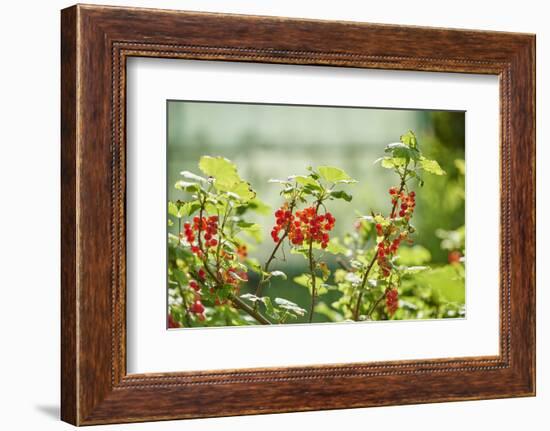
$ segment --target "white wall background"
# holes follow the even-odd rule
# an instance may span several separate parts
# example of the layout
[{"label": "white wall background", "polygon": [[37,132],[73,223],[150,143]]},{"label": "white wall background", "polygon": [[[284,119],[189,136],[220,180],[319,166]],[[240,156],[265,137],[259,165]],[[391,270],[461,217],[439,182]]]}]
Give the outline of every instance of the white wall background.
[{"label": "white wall background", "polygon": [[[59,399],[59,144],[59,10],[71,4],[66,0],[4,2],[0,16],[2,59],[0,70],[0,131],[1,135],[0,178],[0,315],[2,346],[0,357],[0,400],[1,404],[0,425],[2,429],[13,430],[23,429],[62,430],[71,427],[58,421]],[[537,114],[539,219],[538,234],[538,397],[532,398],[273,415],[99,427],[94,429],[170,430],[174,429],[201,430],[349,429],[460,430],[487,427],[500,430],[543,429],[550,423],[550,364],[549,318],[544,314],[550,305],[550,296],[543,290],[550,281],[550,274],[544,266],[550,255],[544,248],[545,240],[550,242],[550,230],[544,220],[550,218],[550,208],[542,198],[550,182],[550,171],[541,168],[550,162],[550,150],[543,143],[550,139],[550,127],[545,119],[550,117],[549,85],[550,81],[550,32],[545,2],[535,0],[486,2],[463,0],[453,2],[396,0],[389,2],[362,2],[350,0],[331,2],[288,0],[183,0],[179,1],[155,0],[106,1],[102,4],[109,4],[312,18],[528,32],[537,33]]]}]

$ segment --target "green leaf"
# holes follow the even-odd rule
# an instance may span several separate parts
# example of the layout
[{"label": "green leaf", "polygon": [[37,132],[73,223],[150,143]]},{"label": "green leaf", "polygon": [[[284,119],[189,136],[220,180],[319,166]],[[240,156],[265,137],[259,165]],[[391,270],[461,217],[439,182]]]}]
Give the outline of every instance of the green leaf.
[{"label": "green leaf", "polygon": [[298,175],[294,176],[288,177],[294,179],[297,183],[304,186],[308,186],[316,190],[322,190],[321,186],[311,177],[309,176]]},{"label": "green leaf", "polygon": [[168,203],[168,214],[178,218],[182,217],[181,216],[179,213],[179,209],[178,207],[174,202],[170,201]]},{"label": "green leaf", "polygon": [[400,137],[401,142],[408,146],[410,148],[416,149],[417,147],[417,139],[414,133],[410,130],[408,132]]},{"label": "green leaf", "polygon": [[236,165],[228,159],[221,157],[201,156],[199,163],[199,167],[203,173],[215,179],[214,185],[218,191],[227,192],[231,192],[238,196],[244,201],[248,201],[254,198],[256,194],[251,188],[249,184],[241,179],[237,171]]},{"label": "green leaf", "polygon": [[420,167],[426,172],[436,175],[446,175],[446,172],[442,169],[437,161],[429,159],[424,158],[426,157],[421,157],[419,163]]},{"label": "green leaf", "polygon": [[243,278],[235,272],[231,271],[232,272],[228,272],[229,276],[239,281],[243,282],[247,282],[249,280],[244,278]]},{"label": "green leaf", "polygon": [[258,243],[262,242],[262,228],[260,224],[247,222],[240,220],[235,225],[241,230],[235,234],[237,234],[241,232]]},{"label": "green leaf", "polygon": [[325,181],[335,183],[356,183],[357,181],[351,177],[343,170],[335,167],[327,166],[320,166],[318,169],[320,175]]},{"label": "green leaf", "polygon": [[[307,287],[311,295],[312,287],[311,279],[311,274],[303,274],[294,278],[293,281],[297,284],[302,286]],[[328,290],[322,282],[321,277],[315,277],[316,285],[316,294],[321,295],[328,292]]]},{"label": "green leaf", "polygon": [[272,208],[267,204],[261,200],[257,197],[256,197],[254,198],[248,202],[247,208],[254,211],[259,214],[264,215],[269,215]]},{"label": "green leaf", "polygon": [[297,284],[309,288],[310,286],[311,275],[309,274],[302,274],[302,275],[295,277],[294,277],[293,281]]},{"label": "green leaf", "polygon": [[216,179],[220,184],[232,184],[240,182],[242,181],[238,174],[236,165],[228,159],[221,157],[202,156],[199,161],[199,167],[203,173]]},{"label": "green leaf", "polygon": [[335,198],[336,199],[342,199],[348,202],[349,202],[352,200],[352,196],[344,191],[339,190],[337,191],[333,191],[330,193],[331,197]]},{"label": "green leaf", "polygon": [[264,297],[259,297],[251,293],[247,293],[247,294],[240,295],[240,298],[247,300],[253,303],[258,302],[264,302]]},{"label": "green leaf", "polygon": [[293,247],[290,249],[290,253],[292,254],[301,255],[306,259],[308,259],[308,248],[306,247]]},{"label": "green leaf", "polygon": [[431,268],[427,266],[410,266],[408,267],[399,267],[399,270],[402,271],[407,274],[412,274],[420,272],[429,270]]},{"label": "green leaf", "polygon": [[261,226],[260,225],[256,223],[246,222],[242,220],[239,220],[236,224],[241,230],[252,231],[256,231],[261,230]]},{"label": "green leaf", "polygon": [[271,270],[270,275],[274,277],[279,277],[283,279],[283,280],[287,280],[287,276],[283,271],[275,270],[277,271],[272,271]]},{"label": "green leaf", "polygon": [[405,159],[405,164],[407,164],[409,160],[419,160],[420,156],[419,151],[415,148],[411,148],[407,145],[401,142],[391,143],[386,146],[385,152],[392,154],[392,158],[397,159],[402,158],[400,159]]},{"label": "green leaf", "polygon": [[189,171],[181,171],[180,173],[183,177],[193,181],[198,182],[206,183],[209,181],[205,178],[200,176],[193,173]]},{"label": "green leaf", "polygon": [[200,188],[201,187],[197,184],[198,183],[181,180],[180,180],[176,182],[175,187],[176,189],[188,192],[197,192]]},{"label": "green leaf", "polygon": [[463,159],[455,159],[454,162],[454,164],[458,171],[461,175],[465,175],[465,160]]},{"label": "green leaf", "polygon": [[420,245],[416,245],[412,247],[401,247],[399,251],[398,258],[398,263],[405,265],[421,265],[430,261],[431,259],[431,254],[429,250],[424,247]]},{"label": "green leaf", "polygon": [[256,197],[256,192],[251,188],[249,183],[242,181],[238,183],[230,184],[219,184],[216,179],[215,187],[219,190],[224,191],[231,192],[238,196],[238,197],[244,201],[248,201]]},{"label": "green leaf", "polygon": [[402,167],[406,166],[406,160],[405,158],[397,157],[384,157],[377,160],[381,162],[381,166],[384,168],[389,169],[393,169]]},{"label": "green leaf", "polygon": [[200,204],[196,201],[180,203],[181,202],[175,203],[169,200],[168,207],[168,213],[173,216],[179,218],[190,215],[196,211],[200,208]]},{"label": "green leaf", "polygon": [[273,319],[279,320],[281,316],[279,312],[273,305],[270,298],[266,296],[267,297],[262,297],[262,300],[265,306],[266,310],[266,314],[270,317],[275,318]]},{"label": "green leaf", "polygon": [[276,305],[280,308],[289,312],[296,315],[301,316],[305,315],[306,311],[306,310],[300,307],[296,304],[290,301],[283,298],[275,298],[274,301]]},{"label": "green leaf", "polygon": [[464,277],[460,274],[458,274],[456,268],[452,265],[444,265],[444,266],[421,272],[413,276],[416,283],[430,287],[433,291],[439,295],[442,300],[450,302],[464,303],[465,299]]}]

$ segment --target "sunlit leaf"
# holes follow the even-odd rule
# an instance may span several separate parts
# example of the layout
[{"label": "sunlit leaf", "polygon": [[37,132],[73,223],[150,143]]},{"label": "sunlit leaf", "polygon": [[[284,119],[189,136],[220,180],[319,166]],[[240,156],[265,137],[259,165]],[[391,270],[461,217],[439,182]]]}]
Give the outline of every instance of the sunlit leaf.
[{"label": "sunlit leaf", "polygon": [[318,182],[311,177],[309,176],[297,175],[289,178],[296,180],[295,181],[299,184],[305,186],[309,186],[314,189],[317,190],[322,190],[321,186],[318,183]]},{"label": "sunlit leaf", "polygon": [[269,272],[271,273],[269,274],[274,277],[279,277],[286,281],[287,277],[287,276],[283,271],[277,270]]},{"label": "sunlit leaf", "polygon": [[251,293],[247,293],[247,294],[240,295],[240,298],[247,300],[253,303],[258,302],[264,302],[264,297],[260,297],[255,295]]},{"label": "sunlit leaf", "polygon": [[380,161],[382,167],[388,169],[393,169],[403,167],[406,165],[406,160],[405,158],[395,157],[384,157],[376,161]]},{"label": "sunlit leaf", "polygon": [[[312,289],[312,285],[311,281],[312,279],[311,274],[303,274],[294,278],[293,281],[297,284],[308,288],[311,294]],[[316,287],[316,294],[321,295],[328,292],[328,290],[319,277],[315,277]]]},{"label": "sunlit leaf", "polygon": [[401,142],[408,146],[409,148],[413,148],[413,149],[417,148],[417,139],[414,133],[410,130],[409,131],[400,137]]},{"label": "sunlit leaf", "polygon": [[454,162],[455,166],[461,175],[465,175],[465,171],[466,169],[465,164],[465,160],[463,159],[455,159]]},{"label": "sunlit leaf", "polygon": [[339,168],[328,166],[320,166],[318,169],[320,175],[325,181],[335,183],[356,183],[357,181],[351,177],[343,170]]},{"label": "sunlit leaf", "polygon": [[392,154],[392,159],[405,159],[405,163],[410,160],[418,160],[420,157],[420,153],[416,148],[412,148],[405,144],[401,142],[397,142],[395,143],[391,143],[386,146],[385,152]]},{"label": "sunlit leaf", "polygon": [[446,173],[440,166],[438,162],[436,160],[426,159],[425,157],[421,157],[421,158],[419,162],[420,167],[426,172],[436,175],[445,175]]},{"label": "sunlit leaf", "polygon": [[236,224],[240,229],[250,231],[254,231],[261,230],[261,226],[259,224],[250,222],[246,222],[242,220],[239,220]]},{"label": "sunlit leaf", "polygon": [[274,301],[277,306],[282,309],[292,313],[296,315],[301,316],[305,315],[306,311],[306,310],[300,307],[296,304],[295,303],[290,301],[283,298],[275,298]]},{"label": "sunlit leaf", "polygon": [[175,187],[176,189],[188,192],[194,192],[198,191],[200,187],[197,183],[181,180],[180,180],[176,182]]},{"label": "sunlit leaf", "polygon": [[214,185],[218,191],[231,192],[238,196],[242,199],[246,201],[253,199],[256,195],[248,183],[240,178],[235,164],[226,158],[220,157],[204,156],[200,158],[199,167],[203,173],[215,179]]},{"label": "sunlit leaf", "polygon": [[183,177],[196,182],[200,182],[207,183],[208,181],[207,179],[201,176],[195,174],[189,171],[183,171],[179,174],[183,176]]},{"label": "sunlit leaf", "polygon": [[405,265],[421,265],[430,261],[431,259],[431,254],[429,250],[424,247],[420,245],[416,245],[411,247],[401,247],[399,251],[398,258],[398,263]]}]

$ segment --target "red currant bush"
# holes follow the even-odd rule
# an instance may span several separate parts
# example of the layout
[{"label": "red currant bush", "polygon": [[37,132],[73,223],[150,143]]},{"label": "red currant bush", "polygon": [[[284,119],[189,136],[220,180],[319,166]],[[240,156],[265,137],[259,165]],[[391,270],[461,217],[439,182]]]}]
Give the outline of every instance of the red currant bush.
[{"label": "red currant bush", "polygon": [[[406,267],[399,262],[403,244],[411,245],[416,228],[412,225],[416,209],[416,187],[422,187],[422,174],[445,175],[437,162],[424,157],[414,134],[410,132],[400,137],[400,142],[389,144],[379,162],[383,168],[391,169],[398,180],[389,190],[388,208],[357,218],[349,232],[339,239],[335,232],[343,228],[333,215],[333,201],[352,202],[351,187],[356,181],[340,168],[329,166],[309,168],[305,174],[269,181],[281,185],[280,201],[266,230],[269,234],[271,252],[262,264],[252,255],[256,249],[251,241],[260,241],[262,226],[250,221],[250,215],[261,207],[265,208],[249,183],[241,178],[234,163],[222,157],[202,156],[199,161],[200,175],[186,171],[174,186],[188,198],[168,203],[169,223],[177,227],[177,233],[168,237],[168,277],[169,299],[168,324],[169,328],[184,327],[285,323],[300,316],[311,323],[321,313],[327,316],[336,313],[340,320],[364,320],[396,318],[399,313],[399,293],[402,281],[419,268]],[[285,279],[286,252],[302,256],[305,260],[303,273],[287,282],[309,289],[309,303],[302,307],[287,299],[264,294],[275,278]],[[338,299],[330,304],[318,300],[332,290],[339,292]],[[462,255],[455,250],[449,253],[449,260],[452,264],[462,262]]]}]

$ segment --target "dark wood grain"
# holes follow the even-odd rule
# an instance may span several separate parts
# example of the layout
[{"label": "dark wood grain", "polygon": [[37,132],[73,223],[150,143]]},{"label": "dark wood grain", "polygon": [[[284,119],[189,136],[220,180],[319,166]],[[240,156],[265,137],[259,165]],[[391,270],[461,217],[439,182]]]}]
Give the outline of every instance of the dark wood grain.
[{"label": "dark wood grain", "polygon": [[76,90],[77,84],[76,65],[77,61],[76,40],[77,29],[76,24],[76,8],[67,9],[62,15],[61,28],[61,138],[62,142],[61,153],[61,247],[62,262],[61,271],[61,311],[62,315],[61,336],[61,417],[72,424],[78,422],[77,407],[78,403],[77,386],[77,337],[76,258],[77,254],[76,245],[76,215],[77,211],[76,196],[76,108],[77,102]]},{"label": "dark wood grain", "polygon": [[[93,6],[75,6],[62,11],[62,419],[76,425],[326,409],[534,395],[535,391],[535,77],[535,39],[533,35],[322,21]],[[125,142],[126,58],[133,56],[156,57],[387,69],[493,74],[500,76],[501,134],[500,354],[494,357],[441,358],[432,360],[257,369],[126,375],[125,339],[125,297],[126,293],[125,240]]]}]

